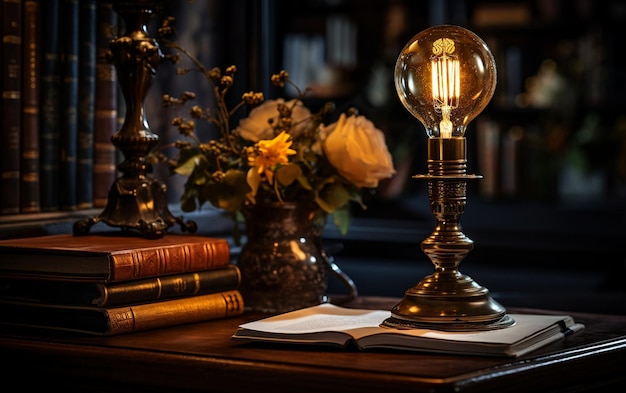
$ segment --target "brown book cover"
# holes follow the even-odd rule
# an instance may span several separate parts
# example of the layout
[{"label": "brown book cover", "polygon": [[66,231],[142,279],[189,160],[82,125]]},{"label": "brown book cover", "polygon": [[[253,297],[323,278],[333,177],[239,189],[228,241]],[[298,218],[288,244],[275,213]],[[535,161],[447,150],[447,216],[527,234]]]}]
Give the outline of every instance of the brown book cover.
[{"label": "brown book cover", "polygon": [[90,283],[70,281],[6,278],[0,277],[0,300],[6,301],[11,300],[42,304],[58,304],[79,306],[108,307],[122,305],[137,304],[238,289],[241,278],[237,265],[232,264],[226,267],[212,269],[190,273],[183,273],[115,283]]},{"label": "brown book cover", "polygon": [[40,163],[39,147],[40,125],[39,97],[41,72],[40,57],[41,50],[40,43],[41,8],[38,0],[24,0],[23,39],[23,61],[24,65],[22,83],[22,129],[21,152],[21,187],[20,192],[22,213],[35,213],[40,211],[40,179],[39,175]]},{"label": "brown book cover", "polygon": [[63,234],[26,238],[0,240],[0,277],[17,277],[98,282],[116,282],[224,267],[230,265],[230,249],[226,239],[187,234],[168,233],[161,239],[148,239],[138,236],[125,236],[117,232],[103,232],[105,233],[76,236],[69,234]]},{"label": "brown book cover", "polygon": [[142,304],[107,308],[101,308],[59,305],[36,304],[23,302],[0,302],[3,311],[0,316],[0,324],[49,330],[64,331],[107,336],[166,327],[229,317],[242,314],[244,310],[243,298],[237,290],[216,293]]},{"label": "brown book cover", "polygon": [[115,67],[108,57],[111,42],[115,37],[114,33],[117,22],[117,16],[110,2],[98,2],[96,13],[96,62],[95,67],[96,73],[95,77],[96,89],[94,118],[95,116],[93,155],[93,207],[106,207],[109,191],[116,178],[116,147],[111,143],[111,138],[118,128],[118,102],[117,79]]},{"label": "brown book cover", "polygon": [[0,26],[2,41],[0,48],[2,75],[0,82],[2,93],[2,100],[0,104],[1,125],[0,140],[0,185],[1,207],[0,212],[4,214],[14,214],[20,212],[20,196],[19,191],[20,187],[21,133],[21,113],[22,105],[21,101],[22,57],[22,33],[23,13],[21,0],[3,0],[0,4],[1,10],[0,14],[2,19]]}]

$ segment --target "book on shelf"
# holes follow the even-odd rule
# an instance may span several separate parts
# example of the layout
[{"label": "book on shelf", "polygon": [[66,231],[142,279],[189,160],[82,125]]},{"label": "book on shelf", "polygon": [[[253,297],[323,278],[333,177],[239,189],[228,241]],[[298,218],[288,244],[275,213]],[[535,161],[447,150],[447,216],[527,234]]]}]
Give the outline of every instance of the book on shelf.
[{"label": "book on shelf", "polygon": [[226,239],[187,234],[170,233],[159,239],[147,239],[138,235],[132,236],[113,231],[79,236],[68,234],[62,234],[25,238],[0,240],[0,277],[15,277],[100,282],[117,282],[225,267],[230,264],[230,249]]},{"label": "book on shelf", "polygon": [[244,310],[243,298],[237,289],[221,292],[141,304],[112,307],[90,307],[42,304],[12,301],[0,301],[0,324],[8,326],[33,328],[48,331],[63,331],[94,335],[108,336],[198,322],[229,317],[242,314]]},{"label": "book on shelf", "polygon": [[118,87],[115,66],[109,61],[110,43],[115,37],[115,30],[117,26],[117,15],[109,2],[98,2],[96,13],[97,22],[96,27],[96,92],[94,105],[95,109],[94,115],[95,119],[93,142],[93,207],[103,207],[107,205],[109,191],[116,179],[116,147],[111,143],[111,138],[118,129],[117,119],[118,115]]},{"label": "book on shelf", "polygon": [[42,2],[42,23],[41,46],[42,54],[40,90],[41,111],[40,134],[40,170],[41,210],[45,212],[55,211],[59,210],[59,189],[60,121],[61,99],[60,94],[61,88],[60,27],[60,0],[47,0]]},{"label": "book on shelf", "polygon": [[20,212],[20,185],[21,179],[20,172],[21,150],[21,118],[22,102],[21,95],[22,89],[21,82],[23,66],[22,52],[23,24],[22,0],[3,0],[0,4],[0,32],[2,36],[2,41],[0,45],[0,60],[1,70],[0,85],[2,92],[2,99],[0,103],[0,197],[0,214],[15,214]]},{"label": "book on shelf", "polygon": [[20,202],[20,213],[36,213],[40,211],[40,179],[39,175],[40,163],[39,144],[40,126],[40,83],[41,71],[40,67],[41,37],[41,11],[40,0],[24,0],[23,16],[23,52],[22,101],[21,158],[20,169],[21,175]]},{"label": "book on shelf", "polygon": [[96,38],[96,0],[80,0],[79,5],[79,42],[78,75],[77,134],[77,153],[76,172],[77,176],[76,209],[85,209],[93,207],[93,153],[95,92]]},{"label": "book on shelf", "polygon": [[240,325],[231,338],[239,343],[278,343],[324,345],[345,348],[352,344],[360,350],[385,349],[470,355],[518,357],[533,351],[583,329],[584,325],[577,323],[569,315],[552,315],[510,314],[516,323],[509,327],[495,330],[468,332],[447,332],[425,329],[398,329],[380,326],[382,322],[391,315],[390,311],[378,310],[353,309],[326,304],[311,307],[282,314]]},{"label": "book on shelf", "polygon": [[239,288],[240,280],[240,273],[238,268],[234,263],[226,267],[206,270],[190,273],[182,273],[116,283],[104,283],[8,278],[0,277],[0,301],[17,301],[41,304],[59,304],[75,306],[109,307],[122,305],[137,304],[233,290]]},{"label": "book on shelf", "polygon": [[79,5],[78,0],[62,0],[61,5],[62,14],[61,33],[61,57],[62,61],[61,68],[61,97],[60,158],[60,172],[59,197],[61,210],[75,210],[77,206],[77,151],[78,131],[77,127],[78,111],[78,83],[79,33]]}]

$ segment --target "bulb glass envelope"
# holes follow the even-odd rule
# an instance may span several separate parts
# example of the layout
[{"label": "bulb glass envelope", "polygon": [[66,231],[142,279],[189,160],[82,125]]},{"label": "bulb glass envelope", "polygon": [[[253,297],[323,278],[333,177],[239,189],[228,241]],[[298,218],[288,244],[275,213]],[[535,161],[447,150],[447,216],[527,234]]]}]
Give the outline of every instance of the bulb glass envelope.
[{"label": "bulb glass envelope", "polygon": [[398,58],[394,72],[395,85],[399,98],[408,111],[425,126],[429,137],[463,137],[468,123],[472,120],[486,107],[493,95],[496,87],[497,75],[495,61],[491,52],[483,40],[472,32],[462,27],[450,25],[442,25],[429,28],[417,34],[405,45]]}]

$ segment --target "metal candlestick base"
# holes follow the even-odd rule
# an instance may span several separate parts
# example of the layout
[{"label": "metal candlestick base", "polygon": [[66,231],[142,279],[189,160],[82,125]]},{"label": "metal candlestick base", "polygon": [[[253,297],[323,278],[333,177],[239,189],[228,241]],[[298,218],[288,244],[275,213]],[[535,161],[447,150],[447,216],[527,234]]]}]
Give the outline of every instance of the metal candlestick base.
[{"label": "metal candlestick base", "polygon": [[448,331],[470,331],[500,329],[513,325],[514,320],[506,314],[505,308],[491,298],[489,291],[467,276],[460,273],[458,267],[463,258],[473,249],[473,241],[462,233],[460,219],[466,204],[466,180],[478,179],[482,176],[466,174],[466,149],[465,138],[429,138],[428,143],[428,174],[414,176],[428,180],[428,188],[431,210],[437,220],[436,229],[421,244],[422,249],[435,266],[435,273],[426,277],[414,287],[407,290],[402,301],[391,310],[391,317],[383,322],[384,326],[399,328],[424,328]]},{"label": "metal candlestick base", "polygon": [[112,41],[111,46],[111,60],[116,68],[127,109],[123,125],[119,131],[112,136],[112,143],[123,152],[125,160],[117,167],[123,175],[111,186],[108,196],[107,206],[99,216],[85,219],[74,223],[74,235],[87,234],[91,226],[101,221],[111,226],[137,230],[149,238],[161,238],[168,228],[178,223],[183,231],[195,232],[197,227],[194,221],[183,222],[182,217],[175,217],[169,212],[166,196],[166,186],[148,176],[152,169],[151,164],[144,158],[158,142],[159,137],[150,131],[145,115],[143,102],[151,86],[158,67],[164,56],[161,52],[157,41],[148,36],[147,24],[153,12],[163,0],[112,0],[114,10],[124,19],[127,34]]}]

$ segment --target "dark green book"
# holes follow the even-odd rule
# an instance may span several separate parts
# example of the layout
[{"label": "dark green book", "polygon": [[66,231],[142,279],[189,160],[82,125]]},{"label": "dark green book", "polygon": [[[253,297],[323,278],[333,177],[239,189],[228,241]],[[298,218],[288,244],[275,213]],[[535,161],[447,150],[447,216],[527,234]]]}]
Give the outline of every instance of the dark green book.
[{"label": "dark green book", "polygon": [[40,188],[41,192],[40,197],[41,210],[46,212],[59,210],[59,168],[60,146],[59,139],[60,135],[61,71],[60,46],[60,0],[47,0],[42,2],[42,20],[41,47],[42,53],[40,90],[40,111],[41,115],[40,132]]},{"label": "dark green book", "polygon": [[96,85],[96,0],[81,0],[79,11],[79,61],[77,131],[77,209],[93,208],[93,176],[94,154],[93,148],[94,136],[94,120]]},{"label": "dark green book", "polygon": [[235,264],[228,267],[181,274],[176,274],[111,284],[48,280],[36,280],[9,278],[0,278],[0,301],[16,301],[40,304],[50,304],[76,306],[108,307],[121,305],[138,304],[164,300],[219,292],[238,289],[240,281],[240,272]]},{"label": "dark green book", "polygon": [[61,4],[62,14],[62,30],[61,37],[62,47],[61,114],[60,145],[60,209],[65,210],[75,210],[77,206],[77,180],[78,110],[78,72],[79,42],[79,5],[78,0],[63,0]]}]

